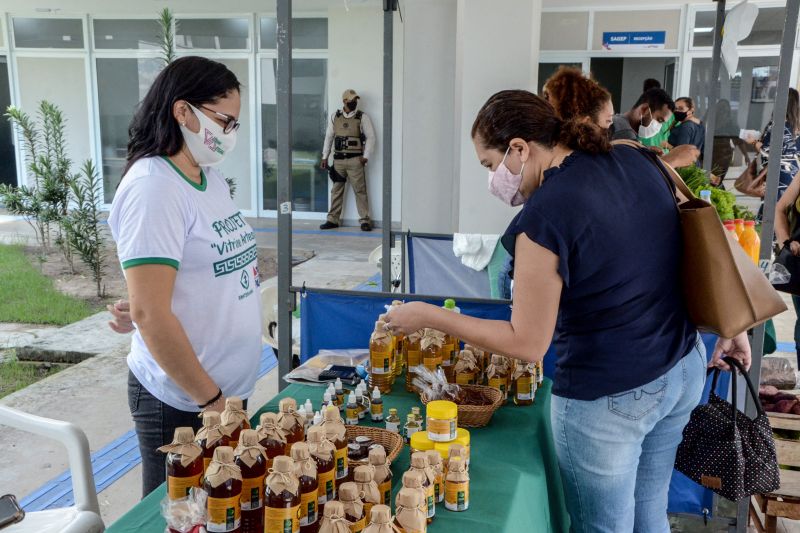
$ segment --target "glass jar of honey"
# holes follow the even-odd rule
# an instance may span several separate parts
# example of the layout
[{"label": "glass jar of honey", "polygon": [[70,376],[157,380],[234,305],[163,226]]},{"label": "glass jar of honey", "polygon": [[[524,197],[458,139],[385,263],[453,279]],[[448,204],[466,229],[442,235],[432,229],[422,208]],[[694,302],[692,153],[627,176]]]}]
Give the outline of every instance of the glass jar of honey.
[{"label": "glass jar of honey", "polygon": [[276,413],[267,412],[261,414],[257,430],[260,445],[265,448],[268,461],[268,468],[272,468],[272,462],[275,457],[285,454],[287,438],[286,434],[278,423]]},{"label": "glass jar of honey", "polygon": [[310,454],[316,463],[317,469],[318,491],[318,513],[321,517],[326,503],[335,500],[336,496],[335,473],[335,454],[336,448],[326,437],[325,430],[319,426],[314,426],[309,429],[307,436]]},{"label": "glass jar of honey", "polygon": [[277,422],[286,435],[286,455],[290,455],[291,451],[291,446],[296,442],[302,442],[305,438],[304,428],[305,420],[297,411],[297,403],[295,399],[291,398],[282,398],[279,403],[279,412],[277,416]]},{"label": "glass jar of honey", "polygon": [[259,444],[258,433],[251,429],[245,429],[240,433],[238,446],[234,451],[234,462],[240,468],[242,479],[241,508],[242,533],[263,533],[264,505],[264,484],[267,472],[267,459],[266,450]]},{"label": "glass jar of honey", "polygon": [[241,471],[234,461],[234,450],[228,446],[220,446],[214,449],[214,455],[207,469],[204,479],[203,488],[207,494],[207,519],[206,528],[209,532],[230,533],[241,533],[241,494],[242,488]]},{"label": "glass jar of honey", "polygon": [[221,415],[221,425],[224,433],[228,436],[230,441],[229,445],[235,449],[238,444],[240,432],[245,429],[250,429],[250,426],[247,414],[243,407],[243,402],[241,398],[234,396],[226,398],[225,407]]},{"label": "glass jar of honey", "polygon": [[300,533],[314,533],[319,529],[318,518],[318,477],[316,463],[311,457],[308,443],[298,442],[292,446],[292,458],[295,463],[294,473],[300,483],[301,500],[300,507]]},{"label": "glass jar of honey", "polygon": [[369,451],[369,464],[374,468],[373,478],[381,495],[381,503],[391,506],[391,496],[393,475],[390,467],[390,463],[387,458],[385,450],[382,445],[376,445]]},{"label": "glass jar of honey", "polygon": [[295,533],[299,531],[300,505],[301,501],[300,482],[294,474],[294,465],[292,459],[287,456],[281,455],[274,458],[272,468],[266,479],[265,499],[266,497],[264,528],[264,533],[278,533],[291,532]]},{"label": "glass jar of honey", "polygon": [[202,413],[202,426],[198,431],[195,437],[195,442],[203,449],[204,467],[204,472],[208,467],[213,457],[214,452],[217,447],[229,445],[230,441],[229,437],[225,434],[221,426],[221,419],[219,413],[214,411],[206,411]]},{"label": "glass jar of honey", "polygon": [[333,443],[336,449],[335,456],[335,470],[337,483],[348,476],[348,442],[346,436],[346,429],[337,408],[326,408],[321,426],[325,430],[327,439]]},{"label": "glass jar of honey", "polygon": [[167,495],[170,500],[175,500],[187,497],[192,487],[201,487],[201,478],[204,470],[203,449],[194,440],[194,433],[192,427],[179,427],[175,429],[173,443],[160,447],[159,451],[166,453],[166,467]]}]

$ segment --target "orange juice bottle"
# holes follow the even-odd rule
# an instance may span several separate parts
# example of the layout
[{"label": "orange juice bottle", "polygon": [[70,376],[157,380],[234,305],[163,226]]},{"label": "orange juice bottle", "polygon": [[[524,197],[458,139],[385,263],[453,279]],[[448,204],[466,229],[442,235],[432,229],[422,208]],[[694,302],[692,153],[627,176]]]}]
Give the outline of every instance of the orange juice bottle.
[{"label": "orange juice bottle", "polygon": [[745,228],[739,240],[741,246],[756,265],[758,265],[760,252],[760,238],[755,229],[755,222],[749,220],[744,222]]},{"label": "orange juice bottle", "polygon": [[739,239],[744,231],[744,219],[735,219],[734,221],[735,231],[737,235]]},{"label": "orange juice bottle", "polygon": [[739,236],[736,231],[735,225],[733,221],[725,221],[724,224],[726,231],[730,233],[733,238],[736,242],[739,242]]}]

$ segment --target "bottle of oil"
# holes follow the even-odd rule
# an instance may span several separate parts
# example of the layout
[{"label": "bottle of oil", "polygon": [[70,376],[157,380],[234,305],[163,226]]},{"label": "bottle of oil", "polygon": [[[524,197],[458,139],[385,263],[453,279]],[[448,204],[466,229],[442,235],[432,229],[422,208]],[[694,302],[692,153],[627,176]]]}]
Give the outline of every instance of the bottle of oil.
[{"label": "bottle of oil", "polygon": [[291,446],[296,442],[302,442],[305,438],[304,427],[305,419],[297,411],[297,404],[295,400],[287,397],[280,400],[279,405],[279,412],[277,418],[278,423],[286,434],[287,443],[286,444],[286,455],[290,455],[291,451]]},{"label": "bottle of oil", "polygon": [[434,372],[442,366],[442,352],[443,340],[439,332],[431,329],[426,329],[420,343],[422,363],[429,371]]},{"label": "bottle of oil", "polygon": [[425,533],[427,526],[426,516],[420,505],[423,498],[420,492],[414,489],[402,488],[399,492],[396,499],[396,514],[394,520],[394,524],[398,529],[404,533]]},{"label": "bottle of oil", "polygon": [[267,471],[267,459],[266,450],[259,444],[257,431],[250,429],[246,429],[241,432],[238,446],[234,452],[234,462],[240,468],[242,479],[241,508],[242,533],[263,533],[264,507],[264,483]]},{"label": "bottle of oil", "polygon": [[226,399],[225,407],[221,415],[221,424],[223,431],[230,439],[230,446],[235,449],[238,444],[240,432],[245,429],[250,429],[247,413],[243,408],[243,403],[240,397],[231,396]]},{"label": "bottle of oil", "polygon": [[372,398],[370,406],[371,412],[371,420],[374,422],[382,422],[384,418],[383,413],[383,401],[381,397],[380,391],[376,386],[372,393]]},{"label": "bottle of oil", "polygon": [[447,474],[445,484],[445,508],[451,511],[466,511],[469,507],[469,476],[465,462],[458,458],[454,458],[449,461]]},{"label": "bottle of oil", "polygon": [[375,322],[375,328],[370,339],[370,371],[369,378],[371,387],[377,386],[384,393],[391,393],[393,370],[392,364],[394,344],[392,335],[386,330],[386,324],[382,321]]},{"label": "bottle of oil", "polygon": [[424,514],[427,523],[431,522],[428,516],[427,491],[423,484],[424,477],[421,473],[409,470],[404,473],[402,479],[402,484],[403,488],[417,490],[420,496],[420,501],[419,508]]},{"label": "bottle of oil", "polygon": [[434,499],[436,503],[440,503],[444,501],[444,474],[443,463],[441,455],[437,450],[428,450],[426,453],[430,467],[433,471],[435,476],[434,487]]},{"label": "bottle of oil", "polygon": [[307,435],[309,447],[309,452],[315,461],[317,469],[318,493],[318,515],[322,516],[326,504],[336,499],[335,468],[335,462],[334,458],[336,449],[334,445],[326,437],[324,429],[318,426],[311,427]]},{"label": "bottle of oil", "polygon": [[300,509],[300,533],[315,533],[319,530],[318,515],[318,478],[316,463],[311,457],[308,443],[303,442],[293,444],[292,457],[295,463],[294,473],[300,483],[301,500]]},{"label": "bottle of oil", "polygon": [[400,425],[401,421],[395,408],[389,408],[389,415],[385,421],[385,425],[387,430],[397,433],[400,433]]},{"label": "bottle of oil", "polygon": [[261,414],[257,431],[259,438],[259,444],[265,448],[267,456],[267,466],[271,469],[273,459],[278,456],[284,455],[287,441],[286,434],[278,423],[276,413],[267,412]]},{"label": "bottle of oil", "polygon": [[369,463],[373,468],[373,479],[377,485],[381,496],[381,502],[382,504],[391,506],[391,496],[393,475],[386,454],[385,449],[380,445],[375,445],[369,452]]},{"label": "bottle of oil", "polygon": [[230,533],[241,533],[241,496],[242,486],[241,471],[234,461],[234,450],[228,446],[219,446],[214,451],[214,455],[205,474],[203,487],[208,495],[207,502],[207,522],[206,527],[207,531]]},{"label": "bottle of oil", "polygon": [[346,482],[341,485],[339,489],[339,501],[344,505],[345,517],[351,524],[350,528],[352,533],[361,533],[366,525],[365,506],[360,496],[358,488],[354,482]]},{"label": "bottle of oil", "polygon": [[422,364],[421,351],[420,344],[424,331],[418,331],[410,334],[405,340],[404,345],[404,357],[406,369],[406,390],[409,392],[416,392],[416,389],[413,385],[413,380],[416,374],[412,369]]},{"label": "bottle of oil", "polygon": [[413,414],[415,419],[419,425],[421,430],[423,429],[424,421],[422,416],[421,413],[420,407],[416,406],[412,406],[414,407],[411,407],[411,414]]},{"label": "bottle of oil", "polygon": [[198,431],[195,437],[196,443],[203,449],[204,467],[204,472],[206,471],[213,457],[215,448],[222,446],[229,446],[230,440],[221,427],[221,421],[219,413],[214,411],[206,411],[202,413],[202,426]]},{"label": "bottle of oil", "polygon": [[435,502],[435,472],[430,467],[426,452],[417,452],[412,454],[411,459],[411,465],[409,471],[420,473],[423,479],[422,485],[426,493],[426,504],[427,508],[426,515],[429,523],[431,523],[435,517]]},{"label": "bottle of oil", "polygon": [[300,484],[294,473],[294,464],[290,457],[282,455],[274,459],[273,466],[266,480],[265,496],[266,500],[264,529],[265,533],[280,532],[290,532],[295,533],[299,531],[300,501],[301,503]]},{"label": "bottle of oil", "polygon": [[337,484],[348,476],[348,442],[346,436],[346,430],[338,410],[334,408],[327,408],[324,413],[324,417],[321,427],[325,430],[327,439],[333,443],[336,448],[335,457],[335,468]]},{"label": "bottle of oil", "polygon": [[407,416],[407,420],[404,429],[404,439],[407,444],[410,443],[411,436],[415,433],[421,429],[418,421],[413,413],[409,413]]},{"label": "bottle of oil", "polygon": [[167,495],[170,500],[175,500],[187,497],[192,487],[201,487],[201,479],[203,472],[203,450],[194,440],[194,433],[191,427],[179,427],[175,429],[173,442],[157,449],[166,454],[166,465]]},{"label": "bottle of oil", "polygon": [[534,364],[521,364],[516,368],[512,379],[513,401],[515,405],[532,405],[534,401],[536,383],[535,380],[535,368]]},{"label": "bottle of oil", "polygon": [[382,498],[377,484],[374,480],[374,468],[370,465],[362,465],[355,468],[354,477],[354,481],[363,500],[365,508],[365,515],[367,523],[371,520],[371,513],[373,506],[381,504]]},{"label": "bottle of oil", "polygon": [[[394,334],[395,339],[394,360],[393,368],[394,372],[394,377],[396,378],[400,376],[403,370],[405,363],[405,347],[406,339],[405,335],[401,333]],[[402,306],[403,302],[398,300],[394,300],[391,305],[394,307]]]},{"label": "bottle of oil", "polygon": [[499,389],[503,396],[503,400],[506,401],[508,393],[509,367],[508,360],[504,357],[496,354],[492,356],[491,363],[487,370],[488,386]]}]

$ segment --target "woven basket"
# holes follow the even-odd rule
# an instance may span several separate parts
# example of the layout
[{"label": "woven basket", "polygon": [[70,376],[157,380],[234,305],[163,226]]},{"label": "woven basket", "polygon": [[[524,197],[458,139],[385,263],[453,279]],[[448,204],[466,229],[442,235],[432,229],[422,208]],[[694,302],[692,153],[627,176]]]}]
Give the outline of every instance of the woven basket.
[{"label": "woven basket", "polygon": [[[460,385],[462,388],[480,391],[493,400],[491,404],[478,406],[474,405],[458,405],[458,426],[474,428],[487,426],[494,413],[503,404],[503,394],[496,388],[480,385]],[[423,392],[421,395],[421,401],[425,406],[430,401]]]},{"label": "woven basket", "polygon": [[[374,443],[382,445],[386,452],[387,460],[392,463],[399,455],[402,450],[404,444],[402,436],[397,433],[383,429],[365,426],[356,426],[346,425],[346,437],[348,442],[358,436],[365,436],[370,438]],[[350,460],[349,462],[352,467],[369,464],[368,459],[359,461]]]}]

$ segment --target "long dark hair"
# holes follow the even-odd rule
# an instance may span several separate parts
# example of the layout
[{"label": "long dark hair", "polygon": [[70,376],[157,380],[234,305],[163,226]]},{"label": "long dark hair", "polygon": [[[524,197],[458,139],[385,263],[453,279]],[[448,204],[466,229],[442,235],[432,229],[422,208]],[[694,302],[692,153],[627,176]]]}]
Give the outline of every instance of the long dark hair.
[{"label": "long dark hair", "polygon": [[479,138],[486,147],[505,151],[510,141],[518,137],[550,148],[560,143],[574,150],[580,150],[594,154],[605,153],[611,151],[611,145],[606,131],[594,124],[577,117],[563,122],[557,115],[552,105],[542,98],[526,90],[505,90],[492,95],[478,113],[471,130],[471,138]]},{"label": "long dark hair", "polygon": [[786,119],[794,136],[797,136],[800,132],[800,96],[797,90],[793,88],[789,88]]},{"label": "long dark hair", "polygon": [[224,97],[231,91],[240,91],[241,84],[233,73],[223,64],[206,58],[195,56],[177,58],[161,71],[138,107],[129,127],[129,139],[126,165],[122,173],[123,177],[135,162],[142,158],[161,155],[174,155],[182,148],[184,141],[179,127],[173,115],[173,104],[179,100],[186,100],[195,107],[214,102]]}]

